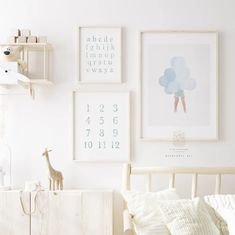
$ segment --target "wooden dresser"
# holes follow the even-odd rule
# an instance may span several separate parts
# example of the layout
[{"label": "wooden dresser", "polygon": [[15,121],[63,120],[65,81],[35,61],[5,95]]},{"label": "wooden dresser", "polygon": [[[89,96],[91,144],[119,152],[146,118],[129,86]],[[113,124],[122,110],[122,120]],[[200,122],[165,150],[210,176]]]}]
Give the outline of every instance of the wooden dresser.
[{"label": "wooden dresser", "polygon": [[28,193],[30,192],[8,191],[0,192],[0,235],[65,235],[113,235],[113,192],[110,190],[65,190],[63,191],[43,191]]}]

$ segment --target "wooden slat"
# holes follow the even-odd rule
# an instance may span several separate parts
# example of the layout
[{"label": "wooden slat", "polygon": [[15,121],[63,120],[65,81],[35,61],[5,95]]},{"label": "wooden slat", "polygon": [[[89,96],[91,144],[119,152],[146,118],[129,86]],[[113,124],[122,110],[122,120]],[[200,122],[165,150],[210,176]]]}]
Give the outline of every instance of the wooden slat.
[{"label": "wooden slat", "polygon": [[197,192],[198,178],[198,174],[194,174],[192,178],[192,182],[191,195],[192,199],[193,198],[197,196]]},{"label": "wooden slat", "polygon": [[131,168],[130,164],[124,164],[123,166],[122,181],[122,190],[130,190],[130,180]]},{"label": "wooden slat", "polygon": [[125,234],[127,233],[131,234],[129,233],[132,232],[133,228],[132,220],[131,219],[131,215],[130,215],[128,210],[124,210],[123,215],[123,229]]},{"label": "wooden slat", "polygon": [[0,191],[0,234],[3,235],[20,235],[18,234],[26,235],[30,235],[30,216],[25,214],[23,210],[22,209],[20,201],[20,197],[22,197],[22,201],[24,204],[25,209],[27,212],[30,211],[30,193],[26,192],[23,192],[22,194],[18,191]]},{"label": "wooden slat", "polygon": [[195,173],[207,175],[228,174],[235,174],[235,167],[211,167],[213,168],[207,167],[132,167],[131,170],[131,174],[149,174],[147,173],[156,174],[169,174],[173,173],[178,174],[193,174]]},{"label": "wooden slat", "polygon": [[221,190],[221,174],[217,174],[216,177],[215,193],[216,194],[220,194]]},{"label": "wooden slat", "polygon": [[147,181],[146,188],[147,192],[150,192],[151,190],[152,179],[151,174],[147,174]]},{"label": "wooden slat", "polygon": [[170,175],[169,178],[169,188],[171,188],[175,187],[175,174],[174,173]]}]

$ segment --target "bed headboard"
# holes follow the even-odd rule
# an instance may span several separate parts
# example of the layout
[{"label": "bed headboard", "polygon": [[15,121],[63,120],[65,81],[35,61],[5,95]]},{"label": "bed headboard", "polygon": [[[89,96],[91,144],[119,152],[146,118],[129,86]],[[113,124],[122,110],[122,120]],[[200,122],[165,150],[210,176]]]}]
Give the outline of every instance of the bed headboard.
[{"label": "bed headboard", "polygon": [[214,175],[216,180],[215,183],[215,194],[220,194],[221,190],[221,176],[230,174],[231,175],[235,175],[235,167],[135,167],[130,164],[123,164],[123,171],[122,190],[131,190],[131,175],[146,175],[146,190],[151,192],[152,180],[152,175],[165,174],[169,175],[169,187],[175,187],[175,178],[177,174],[187,174],[192,175],[191,190],[191,194],[192,198],[197,196],[198,182],[198,175]]}]

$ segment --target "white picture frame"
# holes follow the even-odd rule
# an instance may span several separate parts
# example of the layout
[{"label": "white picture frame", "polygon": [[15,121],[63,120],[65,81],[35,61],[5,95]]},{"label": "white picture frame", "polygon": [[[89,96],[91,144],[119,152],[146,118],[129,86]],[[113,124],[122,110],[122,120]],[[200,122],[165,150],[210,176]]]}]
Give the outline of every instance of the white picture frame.
[{"label": "white picture frame", "polygon": [[140,137],[142,140],[157,141],[173,141],[177,133],[183,133],[185,140],[190,141],[214,141],[218,140],[218,32],[212,31],[160,31],[144,31],[140,32],[140,84],[139,90],[140,96]]},{"label": "white picture frame", "polygon": [[112,83],[122,83],[122,27],[96,26],[78,26],[77,55],[77,78],[79,83],[93,83],[97,84]]},{"label": "white picture frame", "polygon": [[79,162],[85,162],[100,163],[104,162],[119,163],[130,162],[130,92],[106,91],[73,91],[72,97],[73,101],[73,160]]}]

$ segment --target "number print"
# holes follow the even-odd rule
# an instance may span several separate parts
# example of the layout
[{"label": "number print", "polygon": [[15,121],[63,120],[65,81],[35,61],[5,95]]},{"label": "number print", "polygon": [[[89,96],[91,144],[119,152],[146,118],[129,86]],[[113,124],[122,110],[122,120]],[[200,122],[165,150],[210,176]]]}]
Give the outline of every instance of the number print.
[{"label": "number print", "polygon": [[90,105],[88,103],[86,107],[87,112],[90,112]]},{"label": "number print", "polygon": [[[84,137],[84,149],[87,151],[92,151],[96,150],[101,151],[108,151],[112,150],[118,151],[121,149],[120,134],[121,134],[119,128],[120,122],[120,118],[119,114],[120,110],[120,103],[113,103],[107,107],[105,102],[101,102],[103,103],[98,103],[96,113],[92,113],[92,106],[90,103],[86,103],[84,107],[85,107],[85,111],[87,116],[85,116]],[[107,138],[113,138],[109,143],[106,139],[106,134],[109,133]],[[109,116],[112,112],[113,116]],[[105,114],[107,110],[109,113]],[[96,137],[93,135],[96,133]],[[113,129],[112,127],[113,124]]]},{"label": "number print", "polygon": [[99,119],[99,124],[102,125],[104,124],[104,117],[101,116]]},{"label": "number print", "polygon": [[112,141],[112,148],[115,149],[119,149],[120,147],[120,142],[118,141]]},{"label": "number print", "polygon": [[91,129],[86,129],[86,137],[89,137],[90,135]]},{"label": "number print", "polygon": [[113,129],[113,137],[117,137],[118,135],[118,129]]},{"label": "number print", "polygon": [[100,129],[99,134],[100,137],[104,137],[104,129]]},{"label": "number print", "polygon": [[99,141],[98,144],[98,148],[101,149],[105,149],[106,147],[106,142],[104,141]]},{"label": "number print", "polygon": [[99,105],[99,110],[100,112],[104,112],[104,105],[102,104]]},{"label": "number print", "polygon": [[118,123],[118,117],[116,116],[114,117],[113,118],[113,124],[117,125]]},{"label": "number print", "polygon": [[91,123],[91,118],[89,117],[87,117],[85,121],[89,126]]},{"label": "number print", "polygon": [[118,106],[119,105],[115,104],[113,106],[113,112],[118,112]]},{"label": "number print", "polygon": [[84,144],[85,149],[89,149],[93,148],[93,142],[91,141],[86,141]]}]

